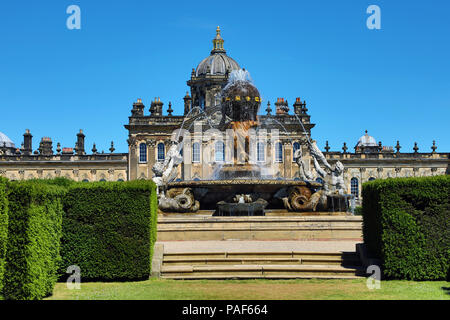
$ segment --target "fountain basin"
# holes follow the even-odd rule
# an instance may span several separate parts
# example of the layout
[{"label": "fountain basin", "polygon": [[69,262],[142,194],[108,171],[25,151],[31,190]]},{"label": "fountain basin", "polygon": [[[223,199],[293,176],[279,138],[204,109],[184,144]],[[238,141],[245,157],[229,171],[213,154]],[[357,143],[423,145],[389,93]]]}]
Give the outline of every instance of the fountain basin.
[{"label": "fountain basin", "polygon": [[289,180],[250,179],[244,180],[235,179],[231,180],[217,180],[189,181],[173,182],[168,185],[168,189],[177,188],[190,188],[194,195],[195,199],[201,203],[201,209],[216,209],[218,203],[223,201],[227,203],[232,203],[234,197],[238,194],[246,194],[251,195],[253,199],[263,199],[270,203],[273,203],[280,200],[276,196],[279,191],[293,187],[305,186],[313,190],[321,189],[322,184],[316,182],[312,182]]}]

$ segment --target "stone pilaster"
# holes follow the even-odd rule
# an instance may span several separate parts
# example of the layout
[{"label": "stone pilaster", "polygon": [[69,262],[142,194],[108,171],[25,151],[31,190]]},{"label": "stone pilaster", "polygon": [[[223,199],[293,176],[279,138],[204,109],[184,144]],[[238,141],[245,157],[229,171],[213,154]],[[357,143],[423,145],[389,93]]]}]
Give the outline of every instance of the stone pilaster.
[{"label": "stone pilaster", "polygon": [[293,150],[292,144],[288,141],[283,141],[284,161],[284,176],[286,179],[290,179],[292,175],[292,159],[293,155],[292,154]]},{"label": "stone pilaster", "polygon": [[148,172],[147,177],[149,178],[153,177],[153,174],[152,169],[156,162],[156,140],[152,139],[148,139],[146,143],[147,143],[148,153],[147,163],[148,167]]},{"label": "stone pilaster", "polygon": [[208,146],[208,142],[204,141],[203,141],[201,145],[202,146],[201,153],[201,162],[202,166],[201,177],[202,180],[206,179],[208,176],[208,170],[210,157],[211,155],[206,153],[210,153],[211,150],[210,149]]},{"label": "stone pilaster", "polygon": [[137,180],[137,169],[138,163],[137,152],[137,148],[136,144],[137,142],[135,137],[130,137],[128,140],[129,149],[128,174],[128,180]]},{"label": "stone pilaster", "polygon": [[192,167],[192,145],[190,141],[188,142],[186,141],[183,148],[183,162],[182,171],[183,169],[182,175],[184,180],[191,180],[192,178],[192,171],[191,173]]}]

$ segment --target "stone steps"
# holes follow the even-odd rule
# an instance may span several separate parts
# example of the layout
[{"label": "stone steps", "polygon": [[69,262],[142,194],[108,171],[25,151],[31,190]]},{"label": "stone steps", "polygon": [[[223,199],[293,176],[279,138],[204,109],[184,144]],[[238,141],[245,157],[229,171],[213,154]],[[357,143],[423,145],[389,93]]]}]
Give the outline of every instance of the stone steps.
[{"label": "stone steps", "polygon": [[200,216],[189,216],[187,217],[159,217],[158,222],[158,241],[221,240],[326,240],[350,240],[362,238],[362,221],[361,217],[348,216],[306,216],[300,217],[296,216],[292,217],[222,217]]},{"label": "stone steps", "polygon": [[262,279],[267,279],[274,280],[281,279],[279,280],[298,279],[346,279],[350,280],[355,279],[360,279],[362,276],[348,276],[338,275],[340,276],[326,275],[323,276],[317,275],[310,276],[306,275],[300,275],[296,274],[294,275],[265,275],[257,276],[233,275],[231,278],[229,275],[219,276],[221,275],[205,276],[206,275],[200,276],[188,276],[190,277],[182,276],[176,276],[164,277],[165,279],[178,280],[239,280]]},{"label": "stone steps", "polygon": [[221,252],[209,253],[205,252],[181,253],[165,253],[162,260],[161,273],[161,278],[172,279],[253,279],[257,278],[278,279],[305,278],[354,279],[364,274],[358,259],[355,253],[327,252]]}]

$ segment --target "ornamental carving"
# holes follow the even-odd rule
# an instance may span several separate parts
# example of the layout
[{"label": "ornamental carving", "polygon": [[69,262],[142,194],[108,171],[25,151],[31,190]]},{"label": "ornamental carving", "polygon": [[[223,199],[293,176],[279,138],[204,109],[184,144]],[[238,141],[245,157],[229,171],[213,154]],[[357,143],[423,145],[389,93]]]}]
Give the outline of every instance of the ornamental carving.
[{"label": "ornamental carving", "polygon": [[136,145],[137,141],[135,137],[129,137],[129,139],[127,141],[129,146],[132,147]]},{"label": "ornamental carving", "polygon": [[147,144],[149,148],[152,147],[152,148],[156,146],[156,140],[152,139],[150,139],[146,141]]}]

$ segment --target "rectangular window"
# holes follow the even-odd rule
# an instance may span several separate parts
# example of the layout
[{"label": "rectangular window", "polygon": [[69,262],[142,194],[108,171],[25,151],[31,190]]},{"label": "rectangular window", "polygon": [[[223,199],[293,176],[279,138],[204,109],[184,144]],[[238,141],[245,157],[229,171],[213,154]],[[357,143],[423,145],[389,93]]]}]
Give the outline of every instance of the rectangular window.
[{"label": "rectangular window", "polygon": [[200,143],[196,142],[195,144],[194,142],[192,149],[193,147],[192,158],[193,156],[192,162],[195,163],[200,163]]},{"label": "rectangular window", "polygon": [[275,159],[277,163],[282,163],[283,161],[283,147],[282,143],[279,142],[275,144],[275,153],[276,155]]},{"label": "rectangular window", "polygon": [[163,143],[159,143],[158,145],[157,152],[158,161],[161,162],[163,162],[165,159],[165,145]]},{"label": "rectangular window", "polygon": [[265,160],[265,147],[264,143],[260,142],[257,145],[257,161],[260,162],[264,162]]},{"label": "rectangular window", "polygon": [[139,162],[142,163],[146,163],[147,161],[147,145],[145,143],[141,143],[139,146]]}]

